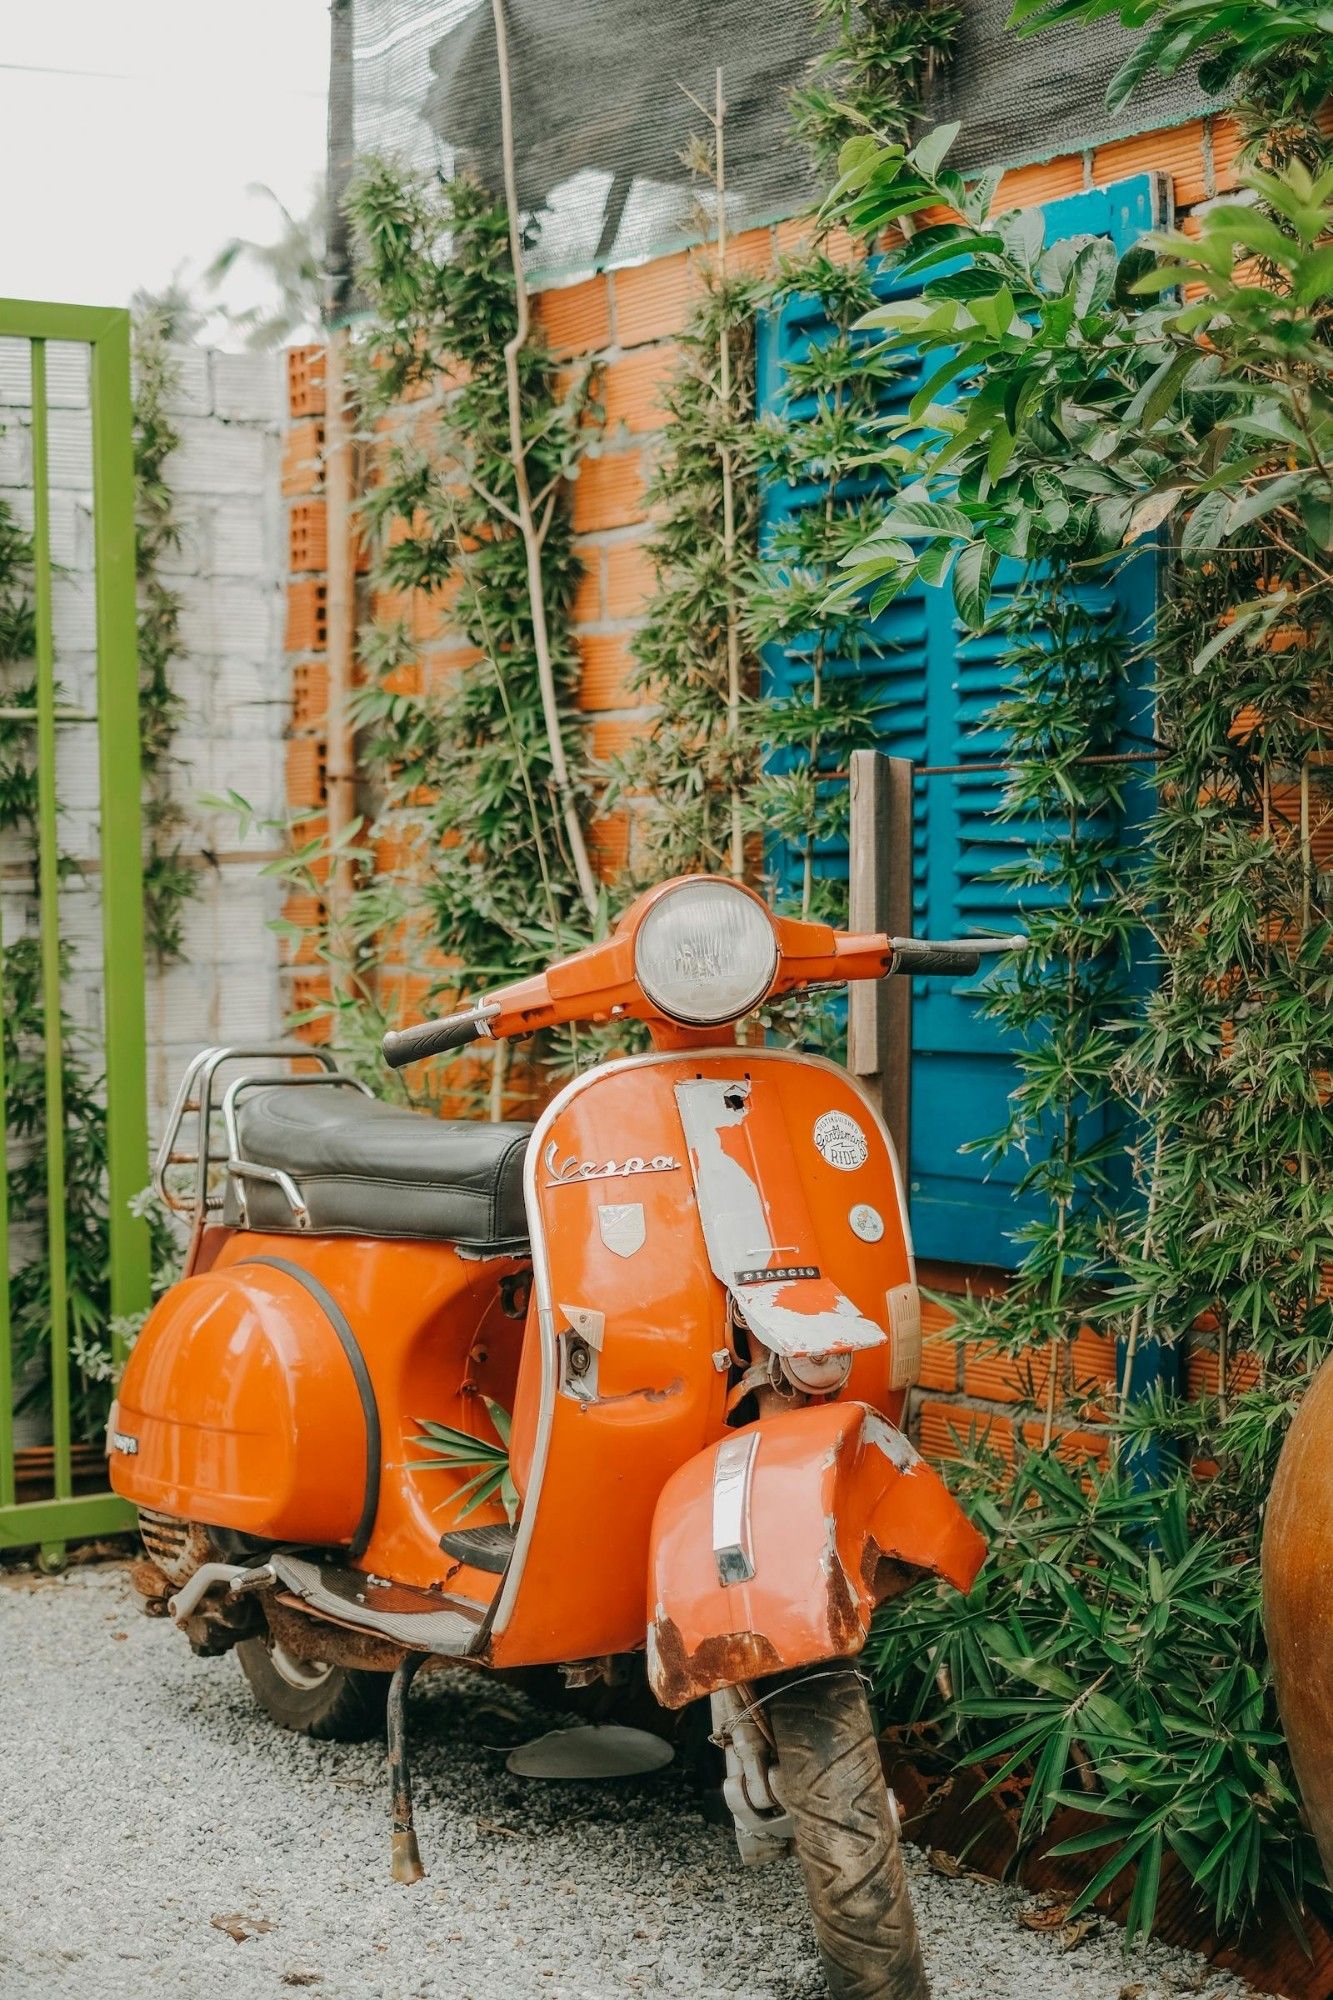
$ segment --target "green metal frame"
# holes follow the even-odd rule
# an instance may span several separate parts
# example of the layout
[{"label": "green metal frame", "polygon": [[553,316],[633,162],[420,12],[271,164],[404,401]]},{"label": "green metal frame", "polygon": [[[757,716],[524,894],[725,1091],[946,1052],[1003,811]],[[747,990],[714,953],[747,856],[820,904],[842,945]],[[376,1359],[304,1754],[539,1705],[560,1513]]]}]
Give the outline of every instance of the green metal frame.
[{"label": "green metal frame", "polygon": [[[48,473],[49,457],[46,352],[49,341],[85,344],[90,348],[90,372],[95,564],[101,868],[111,1312],[115,1321],[142,1312],[150,1298],[148,1225],[130,1209],[147,1173],[146,1073],[135,549],[129,316],[128,311],[0,299],[0,336],[30,342],[34,576],[36,635],[39,930],[45,1026],[46,1150],[54,1498],[17,1505],[12,1417],[13,1377],[8,1281],[5,1122],[0,1116],[0,1548],[39,1545],[48,1560],[59,1556],[67,1539],[115,1532],[133,1523],[133,1508],[109,1492],[74,1496],[72,1480],[65,1223],[56,769],[56,711]],[[123,1360],[123,1342],[113,1333],[113,1358]],[[0,1105],[4,1100],[3,1058],[0,1052]]]}]

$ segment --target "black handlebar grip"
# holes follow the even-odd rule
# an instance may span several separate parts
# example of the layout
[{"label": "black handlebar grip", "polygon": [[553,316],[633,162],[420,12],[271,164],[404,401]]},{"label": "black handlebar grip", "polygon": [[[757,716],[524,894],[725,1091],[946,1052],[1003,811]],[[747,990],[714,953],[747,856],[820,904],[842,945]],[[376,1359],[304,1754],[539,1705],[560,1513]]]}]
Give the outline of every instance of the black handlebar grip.
[{"label": "black handlebar grip", "polygon": [[389,1031],[383,1038],[381,1046],[385,1062],[394,1070],[436,1054],[459,1049],[482,1037],[487,1026],[483,1018],[454,1017],[422,1023],[401,1031]]},{"label": "black handlebar grip", "polygon": [[933,945],[905,940],[895,943],[892,972],[896,974],[919,975],[937,974],[959,976],[972,975],[980,969],[981,952],[954,945]]}]

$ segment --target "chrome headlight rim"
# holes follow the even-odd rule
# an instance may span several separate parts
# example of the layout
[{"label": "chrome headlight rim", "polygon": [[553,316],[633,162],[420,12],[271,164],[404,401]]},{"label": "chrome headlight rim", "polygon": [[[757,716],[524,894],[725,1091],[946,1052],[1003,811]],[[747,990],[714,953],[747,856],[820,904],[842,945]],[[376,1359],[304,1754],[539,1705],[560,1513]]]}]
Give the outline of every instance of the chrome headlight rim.
[{"label": "chrome headlight rim", "polygon": [[[656,898],[640,923],[634,942],[634,970],[638,984],[653,1008],[664,1018],[682,1027],[706,1029],[734,1024],[755,1009],[771,990],[781,960],[777,930],[765,905],[738,883],[723,877],[695,875],[673,883]],[[662,922],[671,906],[686,898],[703,894],[716,902],[723,898],[732,902],[738,914],[744,910],[744,922],[753,925],[756,919],[763,925],[765,950],[762,977],[757,970],[738,1003],[718,1012],[691,1011],[663,991],[644,966],[645,946],[651,944],[653,928]]]}]

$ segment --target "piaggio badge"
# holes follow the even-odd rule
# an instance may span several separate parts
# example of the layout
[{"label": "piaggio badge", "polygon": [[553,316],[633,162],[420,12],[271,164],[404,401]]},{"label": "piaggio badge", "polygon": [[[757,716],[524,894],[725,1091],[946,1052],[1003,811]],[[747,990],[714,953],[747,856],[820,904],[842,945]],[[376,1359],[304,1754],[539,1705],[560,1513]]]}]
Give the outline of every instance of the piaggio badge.
[{"label": "piaggio badge", "polygon": [[734,1274],[734,1282],[739,1285],[779,1282],[802,1279],[820,1279],[821,1269],[814,1265],[792,1265],[773,1268],[755,1268],[739,1270]]}]

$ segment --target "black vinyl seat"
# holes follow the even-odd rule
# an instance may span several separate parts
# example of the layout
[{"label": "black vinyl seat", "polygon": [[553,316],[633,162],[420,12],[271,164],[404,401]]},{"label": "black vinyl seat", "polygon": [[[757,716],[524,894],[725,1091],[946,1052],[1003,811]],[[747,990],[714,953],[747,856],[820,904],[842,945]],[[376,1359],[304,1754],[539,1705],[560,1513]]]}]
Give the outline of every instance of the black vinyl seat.
[{"label": "black vinyl seat", "polygon": [[[351,1089],[276,1084],[243,1092],[235,1105],[240,1159],[284,1172],[295,1184],[308,1209],[312,1232],[445,1240],[478,1251],[521,1249],[528,1238],[521,1177],[532,1124],[447,1121],[381,1102]],[[255,1176],[243,1176],[244,1212],[232,1174],[226,1190],[225,1220],[260,1230],[288,1230],[298,1225],[282,1187]]]}]

